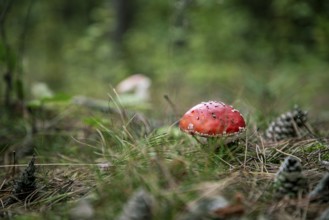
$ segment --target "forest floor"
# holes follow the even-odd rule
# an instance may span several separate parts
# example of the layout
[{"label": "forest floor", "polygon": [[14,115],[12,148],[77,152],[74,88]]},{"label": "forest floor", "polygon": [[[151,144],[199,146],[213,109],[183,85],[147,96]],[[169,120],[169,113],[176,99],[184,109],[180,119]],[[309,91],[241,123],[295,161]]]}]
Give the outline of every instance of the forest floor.
[{"label": "forest floor", "polygon": [[[260,122],[247,121],[248,129],[239,140],[228,146],[221,141],[209,144],[201,144],[187,134],[180,131],[175,122],[166,123],[167,119],[158,120],[154,122],[144,116],[120,109],[116,113],[96,112],[91,110],[66,106],[59,110],[47,109],[39,109],[25,114],[24,119],[10,119],[3,115],[5,128],[0,132],[1,146],[6,146],[1,153],[3,157],[0,178],[0,217],[8,219],[232,219],[316,219],[327,209],[328,203],[310,201],[308,194],[314,189],[329,170],[329,142],[328,135],[329,121],[308,120],[313,132],[300,137],[292,138],[273,143],[265,141],[262,137],[263,131],[258,131],[255,125]],[[274,183],[278,170],[288,155],[300,161],[307,184],[304,194],[300,193],[295,196],[279,196]],[[329,187],[327,186],[325,193],[328,199]]]}]

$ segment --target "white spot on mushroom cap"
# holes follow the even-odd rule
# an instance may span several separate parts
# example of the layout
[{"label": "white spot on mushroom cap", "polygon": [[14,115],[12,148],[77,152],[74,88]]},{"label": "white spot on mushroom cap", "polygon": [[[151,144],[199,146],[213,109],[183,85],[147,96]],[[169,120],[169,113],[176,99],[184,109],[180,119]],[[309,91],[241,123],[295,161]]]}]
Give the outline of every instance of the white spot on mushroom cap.
[{"label": "white spot on mushroom cap", "polygon": [[194,125],[191,123],[189,123],[187,129],[189,130],[193,130],[194,129]]},{"label": "white spot on mushroom cap", "polygon": [[213,101],[211,100],[207,102],[201,102],[203,103],[216,104],[214,105],[218,104],[226,106],[224,105],[227,105],[223,102],[219,101]]},{"label": "white spot on mushroom cap", "polygon": [[[239,113],[240,112],[236,109],[232,109],[231,112],[234,112],[232,113],[237,112]],[[241,113],[240,115],[242,116]]]}]

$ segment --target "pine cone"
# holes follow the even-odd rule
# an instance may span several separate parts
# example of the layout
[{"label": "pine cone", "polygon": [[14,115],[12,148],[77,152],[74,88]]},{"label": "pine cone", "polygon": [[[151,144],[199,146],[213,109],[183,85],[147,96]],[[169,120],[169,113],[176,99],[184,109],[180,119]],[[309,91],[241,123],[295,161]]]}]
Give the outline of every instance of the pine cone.
[{"label": "pine cone", "polygon": [[300,163],[296,158],[292,157],[287,157],[281,166],[279,170],[276,175],[274,183],[276,190],[278,199],[279,198],[281,198],[286,195],[290,197],[296,197],[299,192],[305,193],[307,186],[307,182],[305,178],[302,173],[302,168]]},{"label": "pine cone", "polygon": [[307,120],[307,113],[306,111],[302,111],[298,106],[295,106],[293,111],[290,111],[285,113],[281,115],[273,121],[265,132],[265,139],[273,141],[278,141],[283,140],[289,138],[297,137],[301,135],[304,135],[306,131],[303,129],[305,124]]},{"label": "pine cone", "polygon": [[3,207],[6,207],[21,200],[23,200],[27,197],[37,189],[36,183],[35,170],[36,172],[35,160],[35,156],[33,156],[31,160],[28,165],[28,166],[17,180],[14,180],[12,193],[10,194],[14,195],[9,197],[4,201],[3,202]]},{"label": "pine cone", "polygon": [[152,214],[152,208],[154,204],[153,196],[152,196],[146,191],[142,189],[140,189],[134,193],[124,206],[121,215],[116,219],[119,220],[151,220],[153,219]]},{"label": "pine cone", "polygon": [[[207,197],[200,200],[190,205],[189,209],[188,207],[188,212],[179,218],[177,219],[182,220],[209,220],[214,219],[213,212],[217,210],[218,209],[228,207],[230,204],[224,197],[220,196],[216,196],[214,197]],[[217,220],[223,219],[218,217]]]},{"label": "pine cone", "polygon": [[313,191],[310,192],[309,197],[311,202],[316,202],[325,203],[329,202],[329,173],[324,176],[313,190]]},{"label": "pine cone", "polygon": [[24,171],[19,179],[14,182],[13,190],[13,194],[18,198],[22,200],[24,199],[37,188],[36,185],[36,179],[35,175],[36,167],[34,163],[35,162],[35,158],[33,155],[33,157],[29,163],[27,168]]},{"label": "pine cone", "polygon": [[326,210],[321,213],[320,217],[317,218],[317,220],[329,220],[329,208],[326,209]]}]

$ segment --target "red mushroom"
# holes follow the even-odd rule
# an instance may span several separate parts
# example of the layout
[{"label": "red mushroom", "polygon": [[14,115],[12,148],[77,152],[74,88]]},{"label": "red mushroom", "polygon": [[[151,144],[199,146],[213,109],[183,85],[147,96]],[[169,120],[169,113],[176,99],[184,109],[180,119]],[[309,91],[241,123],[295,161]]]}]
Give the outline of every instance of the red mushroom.
[{"label": "red mushroom", "polygon": [[237,135],[244,130],[246,125],[243,117],[238,110],[235,109],[231,106],[227,105],[222,102],[211,101],[207,102],[203,102],[193,107],[184,114],[180,121],[179,126],[181,130],[192,135],[197,135],[205,137],[217,137]]}]

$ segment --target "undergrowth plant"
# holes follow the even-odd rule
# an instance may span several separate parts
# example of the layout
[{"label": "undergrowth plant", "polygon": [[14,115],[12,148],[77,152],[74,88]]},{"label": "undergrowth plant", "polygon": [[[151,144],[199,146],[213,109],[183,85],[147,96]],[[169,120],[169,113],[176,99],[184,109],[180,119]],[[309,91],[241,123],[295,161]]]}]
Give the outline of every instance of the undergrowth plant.
[{"label": "undergrowth plant", "polygon": [[[144,129],[146,125],[136,118],[136,113],[123,109],[118,105],[119,110],[112,114],[92,113],[79,109],[71,109],[73,115],[81,114],[78,120],[69,114],[59,120],[56,129],[60,128],[72,141],[59,147],[42,142],[34,149],[37,153],[35,161],[36,171],[36,188],[30,195],[6,206],[2,203],[1,216],[6,218],[25,219],[81,219],[80,213],[84,210],[90,210],[83,216],[89,219],[122,219],[140,211],[142,216],[152,219],[196,219],[200,218],[221,219],[241,218],[248,219],[267,218],[271,216],[275,219],[293,218],[298,219],[312,219],[319,215],[326,207],[322,204],[311,204],[305,197],[283,198],[276,197],[274,180],[282,161],[288,156],[297,158],[303,168],[303,173],[308,183],[306,191],[310,192],[317,184],[325,172],[326,167],[323,162],[329,157],[327,139],[311,137],[302,137],[273,142],[268,142],[263,139],[262,131],[252,131],[251,126],[248,132],[237,141],[228,145],[223,142],[215,141],[209,145],[202,145],[194,139],[180,131],[176,124],[158,123],[158,126],[150,129]],[[0,197],[1,202],[14,195],[15,186],[12,182],[17,177],[8,173],[3,178]],[[64,125],[69,121],[74,122],[74,126],[68,128]],[[19,174],[18,165],[12,164],[5,167],[16,167]],[[107,116],[109,120],[99,120]],[[84,117],[89,120],[81,120],[80,117]]]}]

